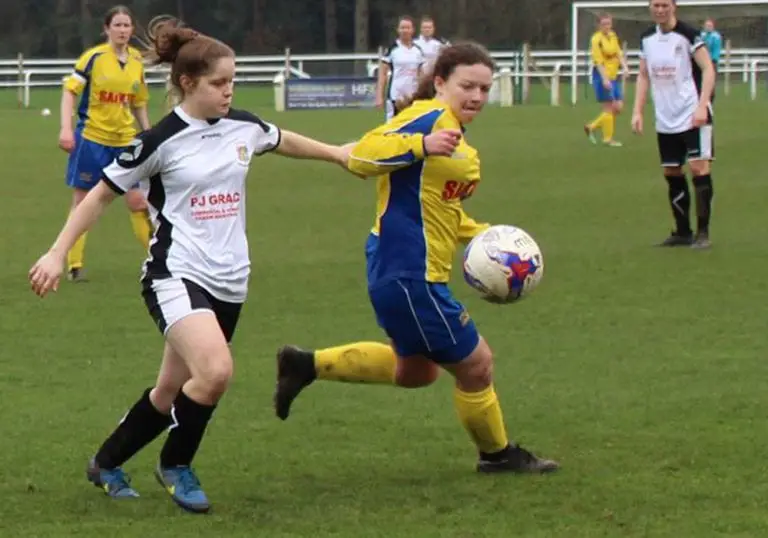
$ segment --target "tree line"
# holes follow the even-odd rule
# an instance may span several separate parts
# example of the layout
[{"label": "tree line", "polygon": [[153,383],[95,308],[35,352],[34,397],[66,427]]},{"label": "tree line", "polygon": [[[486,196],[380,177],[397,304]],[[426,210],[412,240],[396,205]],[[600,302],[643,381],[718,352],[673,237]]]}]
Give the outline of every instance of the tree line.
[{"label": "tree line", "polygon": [[[178,16],[195,28],[225,41],[241,54],[264,54],[281,53],[286,46],[296,53],[343,52],[368,52],[392,42],[398,17],[405,13],[417,18],[428,13],[436,20],[439,34],[452,39],[474,39],[495,50],[516,49],[526,42],[539,49],[565,49],[570,47],[571,0],[129,0],[124,2],[134,13],[140,23],[147,23],[154,15],[167,14]],[[0,57],[12,57],[21,52],[27,57],[73,57],[100,40],[103,15],[115,2],[108,0],[0,0]],[[764,46],[768,28],[764,12],[750,13],[756,17],[746,18],[748,12],[731,7],[713,11],[716,16],[731,16],[731,28],[741,37],[738,46]],[[585,44],[593,22],[586,14],[580,30]],[[635,30],[626,25],[626,39],[631,39]],[[643,19],[647,10],[643,8],[634,16]],[[748,31],[740,27],[750,25]]]},{"label": "tree line", "polygon": [[[569,2],[560,0],[157,0],[132,0],[124,2],[134,13],[140,23],[145,23],[158,14],[174,14],[198,30],[223,40],[242,54],[266,54],[282,52],[286,46],[296,53],[371,51],[392,41],[398,16],[408,14],[416,18],[429,13],[436,21],[439,33],[453,39],[466,38],[478,40],[490,48],[503,49],[520,46],[523,41],[534,41],[544,47],[565,47],[570,13]],[[108,0],[1,0],[0,5],[0,57],[11,57],[20,52],[29,57],[73,57],[100,40],[103,14],[116,3]]]}]

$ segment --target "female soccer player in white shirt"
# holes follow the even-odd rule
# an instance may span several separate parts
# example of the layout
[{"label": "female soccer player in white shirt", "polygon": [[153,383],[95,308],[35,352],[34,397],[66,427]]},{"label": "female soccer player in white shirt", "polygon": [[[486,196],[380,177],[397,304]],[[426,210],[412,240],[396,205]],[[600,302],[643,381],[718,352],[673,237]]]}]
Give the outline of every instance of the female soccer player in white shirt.
[{"label": "female soccer player in white shirt", "polygon": [[376,107],[385,107],[387,122],[398,112],[399,104],[409,99],[417,89],[419,80],[425,61],[425,57],[422,50],[414,41],[415,24],[412,18],[404,16],[399,19],[397,32],[399,37],[388,49],[380,62],[376,96]]},{"label": "female soccer player in white shirt", "polygon": [[142,273],[143,295],[152,318],[166,338],[162,364],[154,387],[145,391],[88,464],[87,479],[113,497],[137,497],[121,465],[164,431],[170,429],[154,475],[178,505],[191,512],[207,512],[210,505],[191,466],[213,411],[229,384],[234,367],[229,347],[246,296],[249,271],[248,246],[245,231],[245,181],[253,156],[270,151],[289,157],[321,160],[342,164],[346,163],[345,148],[327,145],[280,129],[247,112],[231,109],[235,60],[231,47],[166,19],[152,31],[156,63],[171,63],[171,81],[181,96],[181,103],[154,127],[142,134],[103,173],[102,179],[72,213],[52,247],[31,267],[29,278],[33,289],[41,298],[58,286],[67,252],[81,234],[93,226],[108,204],[140,181],[148,187],[148,201],[156,228]]}]

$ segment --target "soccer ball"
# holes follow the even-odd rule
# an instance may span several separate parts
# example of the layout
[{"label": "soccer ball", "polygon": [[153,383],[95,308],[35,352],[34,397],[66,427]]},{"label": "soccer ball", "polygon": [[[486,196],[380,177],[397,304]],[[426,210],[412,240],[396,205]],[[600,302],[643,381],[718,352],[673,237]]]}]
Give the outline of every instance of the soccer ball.
[{"label": "soccer ball", "polygon": [[463,260],[463,273],[466,282],[480,293],[484,299],[494,303],[504,304],[513,302],[531,293],[539,284],[543,275],[544,267],[543,255],[538,245],[530,235],[520,228],[507,225],[495,225],[475,236],[465,249]]}]

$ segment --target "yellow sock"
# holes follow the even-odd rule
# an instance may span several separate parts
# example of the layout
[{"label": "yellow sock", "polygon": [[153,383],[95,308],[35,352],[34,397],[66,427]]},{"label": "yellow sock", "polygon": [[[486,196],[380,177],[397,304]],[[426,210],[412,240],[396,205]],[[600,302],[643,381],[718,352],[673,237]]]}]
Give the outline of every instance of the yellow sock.
[{"label": "yellow sock", "polygon": [[454,392],[454,402],[460,420],[480,452],[489,453],[497,452],[507,447],[509,443],[499,401],[492,385],[480,392],[470,393],[464,392],[457,387]]},{"label": "yellow sock", "polygon": [[604,119],[602,124],[603,140],[606,142],[613,140],[614,133],[615,127],[615,115],[613,114],[605,113],[606,118]]},{"label": "yellow sock", "polygon": [[152,235],[152,228],[147,211],[130,212],[130,218],[134,233],[144,247],[145,251],[148,249],[150,240]]},{"label": "yellow sock", "polygon": [[602,128],[603,124],[606,119],[608,115],[607,113],[601,113],[593,122],[589,124],[589,128],[592,130],[596,130]]},{"label": "yellow sock", "polygon": [[319,379],[347,382],[389,384],[394,384],[396,368],[396,355],[390,346],[373,342],[361,342],[315,351],[315,370]]},{"label": "yellow sock", "polygon": [[83,268],[85,244],[86,246],[87,231],[79,237],[67,255],[67,262],[68,270]]}]

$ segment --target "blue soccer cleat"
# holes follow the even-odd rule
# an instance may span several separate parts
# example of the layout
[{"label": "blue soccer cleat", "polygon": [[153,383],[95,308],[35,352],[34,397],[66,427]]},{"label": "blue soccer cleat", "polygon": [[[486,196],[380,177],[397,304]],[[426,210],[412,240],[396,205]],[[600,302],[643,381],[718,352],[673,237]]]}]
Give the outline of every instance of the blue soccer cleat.
[{"label": "blue soccer cleat", "polygon": [[155,476],[158,481],[170,495],[174,502],[187,511],[195,513],[204,513],[209,511],[210,505],[206,496],[202,489],[199,481],[193,470],[188,466],[181,466],[165,468],[158,466],[155,471]]},{"label": "blue soccer cleat", "polygon": [[129,478],[120,467],[109,470],[99,468],[94,459],[90,459],[86,472],[87,479],[93,484],[104,491],[109,496],[113,498],[135,498],[140,496],[131,486]]}]

